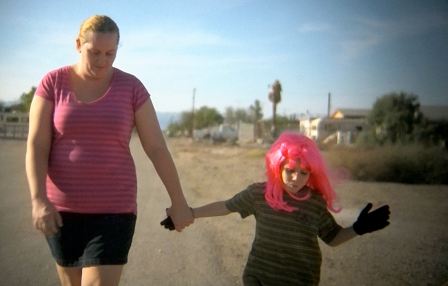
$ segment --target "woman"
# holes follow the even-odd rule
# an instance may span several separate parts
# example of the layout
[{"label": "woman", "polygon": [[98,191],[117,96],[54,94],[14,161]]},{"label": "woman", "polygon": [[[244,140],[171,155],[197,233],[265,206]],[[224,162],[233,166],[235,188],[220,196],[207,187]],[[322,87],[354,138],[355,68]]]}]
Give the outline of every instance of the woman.
[{"label": "woman", "polygon": [[115,22],[107,16],[94,15],[82,23],[76,43],[80,58],[77,63],[52,71],[45,76],[37,88],[30,108],[30,121],[26,160],[26,167],[32,202],[32,215],[35,228],[45,233],[55,261],[62,285],[90,285],[94,283],[102,285],[118,285],[133,237],[137,212],[136,199],[136,173],[129,146],[132,130],[136,127],[142,146],[164,184],[171,199],[172,205],[168,212],[179,232],[193,222],[192,214],[183,194],[176,169],[163,137],[149,93],[136,77],[113,67],[119,43],[119,30]]}]

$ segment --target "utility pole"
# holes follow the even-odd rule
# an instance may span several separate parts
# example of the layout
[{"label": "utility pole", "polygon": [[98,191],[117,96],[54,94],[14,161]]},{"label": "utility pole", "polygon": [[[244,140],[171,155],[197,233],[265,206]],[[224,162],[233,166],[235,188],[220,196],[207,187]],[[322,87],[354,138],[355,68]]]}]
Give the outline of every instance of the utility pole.
[{"label": "utility pole", "polygon": [[195,123],[195,94],[196,88],[193,89],[192,104],[193,104],[192,111],[192,125],[191,136],[194,137]]},{"label": "utility pole", "polygon": [[327,117],[330,117],[331,107],[331,93],[329,93],[328,96],[328,104]]}]

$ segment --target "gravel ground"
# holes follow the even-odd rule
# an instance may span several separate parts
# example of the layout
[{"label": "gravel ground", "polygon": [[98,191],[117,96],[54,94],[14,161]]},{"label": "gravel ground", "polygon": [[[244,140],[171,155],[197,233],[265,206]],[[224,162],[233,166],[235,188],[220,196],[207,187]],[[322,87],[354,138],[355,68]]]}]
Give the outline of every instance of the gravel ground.
[{"label": "gravel ground", "polygon": [[[337,190],[344,208],[340,214],[335,215],[337,221],[343,226],[351,225],[362,208],[370,201],[377,207],[388,203],[391,208],[391,225],[384,230],[358,237],[334,249],[322,243],[323,261],[321,272],[321,285],[444,285],[448,280],[448,186],[409,185],[385,183],[369,183],[349,181]],[[237,213],[222,217],[199,219],[181,233],[167,231],[158,224],[165,217],[164,209],[170,205],[167,195],[150,162],[146,158],[135,135],[131,141],[131,150],[136,162],[139,187],[138,199],[139,211],[136,231],[128,262],[125,267],[120,285],[138,286],[155,285],[242,285],[241,276],[253,238],[255,220],[251,217],[242,220]],[[21,285],[46,286],[59,285],[53,261],[43,236],[32,228],[29,195],[24,168],[25,141],[0,140],[0,254],[0,285]],[[198,206],[215,201],[229,198],[253,182],[263,181],[264,160],[262,156],[266,149],[259,146],[239,146],[217,145],[180,138],[168,138],[167,141],[178,169],[185,194],[191,206]]]},{"label": "gravel ground", "polygon": [[[321,271],[321,285],[442,285],[448,281],[448,185],[412,185],[389,183],[372,183],[350,181],[336,189],[344,208],[341,213],[335,215],[336,220],[343,226],[349,226],[355,221],[360,211],[369,202],[373,203],[374,208],[387,204],[391,207],[391,225],[380,231],[358,237],[340,246],[333,248],[321,243],[323,255],[323,263]],[[191,205],[197,206],[214,201],[229,198],[253,182],[264,180],[264,159],[261,154],[267,149],[257,146],[241,146],[213,145],[203,142],[193,142],[187,139],[168,139],[186,193]],[[224,270],[237,278],[241,275],[253,237],[254,221],[252,217],[242,220],[236,213],[225,217],[197,220],[191,228],[206,228],[206,233],[215,244]]]}]

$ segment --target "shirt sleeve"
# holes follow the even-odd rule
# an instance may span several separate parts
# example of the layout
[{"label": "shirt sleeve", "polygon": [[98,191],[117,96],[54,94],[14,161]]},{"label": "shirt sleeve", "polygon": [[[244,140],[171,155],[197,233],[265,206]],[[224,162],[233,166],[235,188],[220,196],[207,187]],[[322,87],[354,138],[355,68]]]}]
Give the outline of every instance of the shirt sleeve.
[{"label": "shirt sleeve", "polygon": [[143,105],[150,96],[149,92],[147,90],[141,81],[135,77],[134,90],[133,107],[135,112]]},{"label": "shirt sleeve", "polygon": [[255,210],[254,197],[252,193],[253,189],[251,184],[249,187],[237,194],[232,198],[226,201],[225,200],[225,205],[228,210],[232,212],[238,212],[243,219],[250,215],[251,215],[255,214]]},{"label": "shirt sleeve", "polygon": [[37,87],[34,96],[39,96],[48,100],[54,103],[55,101],[55,79],[57,76],[57,71],[54,71],[47,73],[40,82]]},{"label": "shirt sleeve", "polygon": [[321,240],[328,244],[333,240],[342,228],[335,220],[333,216],[329,211],[327,208],[325,208],[321,217],[319,225],[319,234],[318,234]]}]

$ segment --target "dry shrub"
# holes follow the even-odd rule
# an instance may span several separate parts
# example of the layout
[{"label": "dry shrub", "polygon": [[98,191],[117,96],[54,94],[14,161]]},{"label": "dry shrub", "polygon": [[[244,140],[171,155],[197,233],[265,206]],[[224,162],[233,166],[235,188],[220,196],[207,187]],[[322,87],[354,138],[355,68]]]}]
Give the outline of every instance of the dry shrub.
[{"label": "dry shrub", "polygon": [[247,152],[245,156],[249,158],[261,158],[265,156],[266,154],[266,150],[262,149],[252,149],[254,150],[250,150],[248,153]]},{"label": "dry shrub", "polygon": [[415,145],[413,146],[383,146],[370,149],[366,149],[351,147],[337,147],[324,151],[324,155],[332,168],[344,168],[349,171],[352,179],[362,181],[395,182],[413,184],[448,184],[448,151],[437,147],[427,148]]}]

